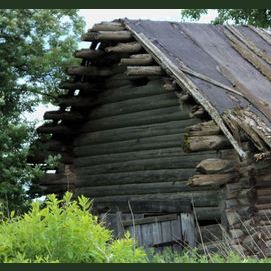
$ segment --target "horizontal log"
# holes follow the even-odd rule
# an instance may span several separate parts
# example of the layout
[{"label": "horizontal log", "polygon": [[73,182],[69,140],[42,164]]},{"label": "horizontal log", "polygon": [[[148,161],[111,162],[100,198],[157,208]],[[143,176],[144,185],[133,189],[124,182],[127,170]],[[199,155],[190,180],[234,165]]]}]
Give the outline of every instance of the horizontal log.
[{"label": "horizontal log", "polygon": [[160,66],[127,66],[127,70],[126,74],[129,76],[159,76],[165,74]]},{"label": "horizontal log", "polygon": [[237,169],[237,162],[232,160],[221,159],[217,158],[209,158],[200,162],[196,167],[199,172],[207,174],[219,173],[224,172],[224,173],[229,172],[236,171]]},{"label": "horizontal log", "polygon": [[255,206],[257,209],[258,210],[266,210],[266,211],[270,209],[271,209],[271,203],[268,203],[264,204],[255,204]]},{"label": "horizontal log", "polygon": [[105,51],[109,53],[109,52],[120,53],[138,53],[142,50],[142,46],[137,42],[131,42],[127,43],[118,43],[118,44],[114,46],[110,46],[105,48]]},{"label": "horizontal log", "polygon": [[76,185],[79,187],[111,185],[118,185],[125,184],[123,185],[139,183],[137,184],[145,183],[164,182],[185,181],[196,172],[193,168],[191,169],[181,169],[183,170],[175,169],[168,169],[148,170],[128,172],[116,173],[111,173],[92,175],[81,175],[77,173],[77,178]]},{"label": "horizontal log", "polygon": [[201,186],[218,185],[222,185],[237,180],[238,176],[237,174],[233,174],[227,173],[229,174],[216,174],[206,175],[208,174],[202,175],[195,175],[190,178],[188,182],[188,185],[193,186]]},{"label": "horizontal log", "polygon": [[271,198],[271,188],[265,188],[263,189],[257,189],[256,192],[258,197],[263,196],[270,196],[270,200]]},{"label": "horizontal log", "polygon": [[[103,203],[108,203],[109,207],[111,203],[123,202],[134,201],[138,201],[147,200],[151,201],[158,200],[181,200],[186,203],[188,200],[193,201],[194,206],[199,207],[213,207],[218,206],[220,200],[220,196],[218,192],[214,190],[206,191],[199,191],[188,192],[166,193],[151,194],[137,195],[128,195],[130,194],[114,196],[96,197],[95,200],[96,204]],[[89,196],[87,188],[75,188],[75,195],[80,195],[85,194],[83,195]]]},{"label": "horizontal log", "polygon": [[74,57],[79,58],[91,59],[95,59],[100,57],[105,54],[104,53],[104,52],[100,50],[86,49],[80,49],[82,50],[78,50],[74,52]]},{"label": "horizontal log", "polygon": [[29,156],[27,160],[28,163],[40,164],[44,164],[46,160],[47,160],[49,155],[56,155],[60,154],[61,156],[59,163],[60,162],[67,164],[72,164],[73,162],[73,156],[72,154],[68,152],[54,151],[45,151],[37,153]]},{"label": "horizontal log", "polygon": [[85,156],[105,154],[119,153],[136,151],[149,150],[165,148],[176,147],[180,147],[182,134],[173,134],[171,135],[165,135],[152,137],[142,138],[139,141],[137,138],[129,140],[117,141],[119,142],[104,143],[93,145],[85,145],[81,146],[77,144],[75,139],[75,146],[74,151],[77,156]]},{"label": "horizontal log", "polygon": [[70,66],[66,71],[66,73],[69,75],[82,75],[94,77],[100,76],[103,77],[107,77],[113,75],[114,73],[112,69],[102,68],[95,67],[91,66]]},{"label": "horizontal log", "polygon": [[95,83],[94,84],[85,82],[62,82],[59,86],[59,88],[63,89],[74,90],[80,90],[90,92],[96,92],[102,90],[100,89],[105,87],[101,84]]},{"label": "horizontal log", "polygon": [[94,25],[91,29],[90,31],[120,31],[125,30],[124,26],[122,26],[124,25],[118,22],[101,22],[103,23],[94,24]]},{"label": "horizontal log", "polygon": [[50,139],[50,140],[44,143],[45,148],[49,151],[64,152],[65,152],[70,148],[62,142],[62,141]]},{"label": "horizontal log", "polygon": [[193,152],[207,150],[212,150],[224,148],[229,147],[231,147],[231,143],[229,141],[225,136],[221,135],[214,135],[210,136],[195,136],[189,137],[191,136],[186,136],[183,146],[185,150],[189,152]]},{"label": "horizontal log", "polygon": [[152,57],[148,54],[139,54],[137,55],[131,55],[130,58],[123,58],[120,60],[120,64],[122,65],[129,66],[142,66],[151,64],[153,61]]},{"label": "horizontal log", "polygon": [[221,131],[217,124],[213,121],[208,121],[206,122],[201,122],[199,123],[186,128],[185,131],[186,132],[187,132],[189,136],[201,136],[212,135],[216,135],[221,134]]},{"label": "horizontal log", "polygon": [[271,200],[270,195],[260,195],[262,196],[257,196],[256,202],[258,203],[256,204],[266,204],[271,203]]},{"label": "horizontal log", "polygon": [[72,135],[75,133],[69,127],[62,125],[47,124],[43,124],[43,125],[37,128],[37,132],[41,134],[59,134]]},{"label": "horizontal log", "polygon": [[[93,132],[88,132],[88,127],[83,127],[80,136],[76,138],[75,145],[103,143],[133,139],[137,138],[139,140],[141,138],[157,136],[175,134],[179,133],[181,134],[184,127],[193,123],[196,123],[197,120],[191,119],[189,120],[185,120],[165,122],[164,123],[152,124],[119,128],[106,130]],[[181,138],[180,141],[181,144]]]},{"label": "horizontal log", "polygon": [[132,39],[132,35],[130,31],[95,31],[92,32],[88,32],[82,35],[81,38],[82,41],[128,41]]},{"label": "horizontal log", "polygon": [[[157,170],[162,168],[169,169],[177,169],[194,168],[197,163],[204,157],[209,155],[203,154],[204,155],[191,156],[188,158],[187,156],[165,157],[154,157],[149,159],[133,160],[125,162],[117,162],[109,164],[92,165],[88,164],[77,164],[77,173],[86,175],[89,174],[114,173],[119,172],[125,172],[147,170]],[[233,176],[226,174],[215,174],[219,176],[211,175],[198,175],[194,176],[190,181],[189,185],[194,186],[206,185],[211,184],[222,184],[233,180]]]},{"label": "horizontal log", "polygon": [[[100,155],[91,155],[83,157],[81,156],[75,159],[74,163],[79,166],[94,165],[104,164],[116,162],[122,162],[134,160],[147,159],[167,157],[180,156],[178,157],[185,156],[189,160],[192,154],[184,153],[180,145],[172,148],[165,148],[146,150],[141,150],[132,152],[116,153]],[[212,157],[217,154],[213,151],[208,152],[202,152],[196,153],[201,155],[204,154],[208,155]],[[193,156],[197,156],[194,153]]]},{"label": "horizontal log", "polygon": [[186,112],[180,111],[180,108],[177,106],[173,106],[164,108],[151,110],[145,110],[141,112],[130,113],[113,116],[105,117],[94,120],[90,120],[84,124],[84,130],[91,132],[94,131],[98,131],[110,129],[121,128],[133,126],[160,123],[180,120],[184,120],[189,119],[189,114]]},{"label": "horizontal log", "polygon": [[[194,189],[188,186],[185,181],[181,182],[176,181],[174,182],[150,183],[128,184],[117,185],[95,186],[85,186],[81,187],[76,183],[77,190],[83,193],[87,193],[87,195],[93,198],[106,196],[123,195],[128,195],[126,194],[133,195],[153,194],[162,193],[173,193],[184,192],[199,191],[198,189]],[[206,190],[218,190],[218,187],[211,187]]]},{"label": "horizontal log", "polygon": [[62,173],[60,174],[46,174],[39,179],[39,185],[45,186],[48,185],[58,185],[56,184],[65,185],[74,184],[75,182],[75,175],[65,175]]},{"label": "horizontal log", "polygon": [[69,111],[70,112],[62,111],[47,111],[44,115],[44,119],[47,120],[63,120],[71,122],[79,122],[83,120],[84,118],[85,117],[81,114],[77,112]]},{"label": "horizontal log", "polygon": [[220,208],[218,207],[196,207],[193,212],[196,217],[198,221],[214,221],[219,222],[221,219],[221,212],[222,212]]}]

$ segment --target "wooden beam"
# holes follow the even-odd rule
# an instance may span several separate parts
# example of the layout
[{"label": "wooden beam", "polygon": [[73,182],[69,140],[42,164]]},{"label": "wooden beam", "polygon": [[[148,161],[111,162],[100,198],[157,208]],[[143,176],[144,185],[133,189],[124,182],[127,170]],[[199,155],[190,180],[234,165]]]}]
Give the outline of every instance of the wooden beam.
[{"label": "wooden beam", "polygon": [[126,74],[129,76],[156,76],[163,75],[164,73],[160,66],[129,66],[128,65]]},{"label": "wooden beam", "polygon": [[82,41],[128,41],[132,39],[132,35],[130,31],[96,31],[94,32],[88,32],[82,35],[81,38]]},{"label": "wooden beam", "polygon": [[130,42],[128,43],[118,43],[118,44],[114,46],[110,46],[105,48],[105,52],[110,53],[108,52],[121,53],[137,53],[141,51],[142,50],[142,46],[137,42]]},{"label": "wooden beam", "polygon": [[86,49],[80,49],[82,50],[78,50],[74,52],[74,57],[79,58],[91,59],[95,59],[105,54],[104,53],[104,52],[100,50]]},{"label": "wooden beam", "polygon": [[91,66],[72,66],[68,68],[66,72],[69,75],[80,75],[80,76],[84,75],[88,76],[95,77],[99,76],[104,77],[110,76],[114,74],[112,70],[113,69],[99,68]]}]

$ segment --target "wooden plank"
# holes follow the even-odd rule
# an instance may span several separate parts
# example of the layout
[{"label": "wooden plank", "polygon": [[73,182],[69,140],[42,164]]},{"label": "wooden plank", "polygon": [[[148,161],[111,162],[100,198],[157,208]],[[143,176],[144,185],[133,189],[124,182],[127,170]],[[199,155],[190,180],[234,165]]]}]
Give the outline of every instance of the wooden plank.
[{"label": "wooden plank", "polygon": [[153,238],[152,225],[150,224],[142,224],[141,227],[142,236],[143,246],[147,247],[152,246],[154,241],[153,242]]},{"label": "wooden plank", "polygon": [[194,217],[192,213],[181,213],[180,216],[181,216],[182,234],[184,242],[187,242],[188,246],[191,247],[195,247],[196,243],[196,235],[195,226]]},{"label": "wooden plank", "polygon": [[171,228],[172,240],[177,241],[181,240],[182,239],[181,236],[181,229],[180,216],[177,216],[176,214],[176,219],[172,220],[171,223]]},{"label": "wooden plank", "polygon": [[173,241],[173,239],[171,229],[171,223],[170,221],[167,221],[159,223],[161,224],[162,238],[163,243],[167,243]]},{"label": "wooden plank", "polygon": [[153,245],[158,245],[162,243],[163,242],[162,239],[162,234],[161,223],[160,223],[156,222],[158,223],[154,223],[152,224],[153,240]]}]

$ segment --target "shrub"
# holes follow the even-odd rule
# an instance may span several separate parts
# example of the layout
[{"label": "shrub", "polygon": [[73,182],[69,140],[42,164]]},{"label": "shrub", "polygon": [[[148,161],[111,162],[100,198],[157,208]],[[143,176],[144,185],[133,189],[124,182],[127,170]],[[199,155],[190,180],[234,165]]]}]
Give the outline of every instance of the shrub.
[{"label": "shrub", "polygon": [[46,201],[43,208],[39,202],[33,203],[30,211],[22,216],[15,217],[13,211],[8,219],[2,219],[0,226],[0,262],[49,262],[72,263],[102,263],[125,262],[146,262],[146,255],[144,251],[136,247],[134,240],[127,235],[122,239],[117,240],[113,240],[112,233],[97,221],[97,217],[89,213],[91,202],[83,196],[76,201],[71,200],[72,194],[67,192],[62,200],[58,200],[54,194],[50,195]]}]

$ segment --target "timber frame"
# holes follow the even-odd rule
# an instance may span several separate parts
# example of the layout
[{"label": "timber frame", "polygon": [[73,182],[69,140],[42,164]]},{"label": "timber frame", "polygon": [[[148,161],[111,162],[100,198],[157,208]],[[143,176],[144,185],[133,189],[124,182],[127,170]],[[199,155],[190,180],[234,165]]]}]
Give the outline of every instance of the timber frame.
[{"label": "timber frame", "polygon": [[[135,225],[143,225],[156,222],[172,225],[178,221],[186,221],[195,228],[183,241],[193,245],[200,242],[203,250],[214,250],[214,240],[218,249],[223,242],[243,255],[255,255],[261,258],[270,254],[271,238],[269,232],[271,225],[268,214],[271,210],[271,201],[270,138],[271,130],[266,121],[249,108],[231,109],[222,114],[213,105],[202,93],[189,76],[194,77],[220,88],[237,97],[251,102],[251,98],[237,88],[193,70],[183,63],[177,66],[143,33],[139,32],[128,19],[97,24],[82,36],[82,40],[91,42],[90,48],[77,51],[73,55],[82,60],[81,65],[67,68],[67,73],[73,80],[63,82],[59,87],[66,90],[66,94],[57,99],[59,110],[45,113],[44,118],[48,122],[37,128],[44,150],[29,158],[29,162],[42,163],[50,153],[62,154],[61,162],[55,174],[48,174],[40,180],[40,187],[47,193],[62,193],[67,190],[73,191],[75,195],[83,194],[96,197],[95,209],[101,216],[108,211],[106,202],[110,202],[110,211],[114,213],[113,223],[118,236],[128,229],[135,232]],[[224,32],[229,39],[233,48],[253,65],[258,67],[265,76],[270,79],[269,57],[249,42],[233,26],[226,26]],[[123,102],[121,110],[135,117],[126,123],[126,117],[110,117],[109,111],[95,110],[99,103],[122,100],[112,91],[111,99],[103,95],[105,89],[121,88],[127,85],[136,89],[135,94],[120,94],[141,102],[146,92],[145,104],[132,103],[127,105]],[[174,125],[182,125],[182,152],[178,153],[172,149],[156,150],[151,148],[144,153],[132,146],[132,138],[148,135],[144,144],[149,144],[147,139],[164,136],[173,143]],[[116,145],[116,153],[108,154],[105,150],[111,146],[107,141],[110,136],[112,141],[125,140],[131,145],[130,153],[139,159],[136,166],[121,149],[123,147]],[[88,140],[101,144],[98,153],[91,158],[80,158],[88,149],[79,145]],[[161,155],[163,163],[167,163],[173,168],[169,171],[160,170],[161,164],[146,159]],[[76,167],[87,167],[90,163],[92,175],[85,179],[77,172]],[[258,35],[270,44],[270,37],[265,31],[250,27]],[[99,129],[113,129],[117,126],[123,134],[99,133]],[[166,112],[167,108],[175,106],[175,100],[180,104],[180,114]],[[130,131],[126,126],[142,125],[142,120],[149,121],[141,130],[135,129]],[[195,163],[194,170],[183,169],[181,176],[177,167],[184,168],[186,164]],[[107,163],[106,169],[110,174],[105,175],[103,169],[99,165],[98,158]],[[172,135],[155,134],[160,129],[172,129]],[[137,171],[133,174],[120,173],[114,177],[121,168]],[[140,110],[153,110],[153,118],[147,117]],[[88,121],[87,112],[93,107],[93,121]],[[259,58],[264,58],[269,63],[256,62],[253,53]],[[134,216],[126,215],[126,220],[122,217],[123,213],[129,214],[133,206]],[[142,245],[159,245],[159,243],[145,242],[141,239]],[[155,180],[155,186],[151,183],[143,183],[146,178]],[[119,178],[119,186],[112,185],[113,178]],[[124,193],[129,189],[133,191],[134,196],[130,197]],[[95,174],[104,174],[102,180],[95,179]],[[99,118],[110,118],[107,122],[99,123]],[[141,211],[143,205],[149,215],[144,216]],[[91,135],[87,139],[79,134],[83,132]],[[160,128],[160,124],[168,121],[170,125]],[[161,109],[155,105],[160,103],[166,108]],[[147,127],[153,127],[151,132],[147,134]],[[88,186],[89,181],[99,185]],[[160,146],[167,143],[162,141],[157,143]],[[162,88],[165,94],[161,94],[158,88]],[[152,217],[153,212],[162,215]],[[153,84],[158,87],[148,89]],[[187,181],[179,183],[180,178]],[[89,169],[85,168],[84,177]],[[196,242],[193,234],[199,238]],[[164,183],[163,177],[169,181]],[[193,214],[188,219],[187,214]],[[117,201],[116,206],[111,202]],[[116,112],[117,116],[123,112]],[[157,204],[150,204],[153,200]],[[155,168],[157,175],[153,174]]]}]

